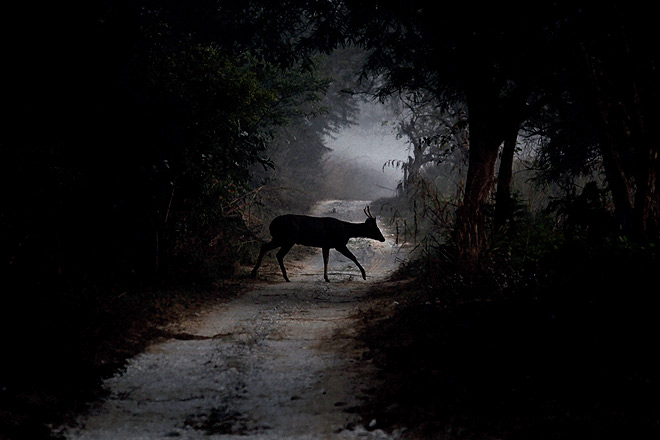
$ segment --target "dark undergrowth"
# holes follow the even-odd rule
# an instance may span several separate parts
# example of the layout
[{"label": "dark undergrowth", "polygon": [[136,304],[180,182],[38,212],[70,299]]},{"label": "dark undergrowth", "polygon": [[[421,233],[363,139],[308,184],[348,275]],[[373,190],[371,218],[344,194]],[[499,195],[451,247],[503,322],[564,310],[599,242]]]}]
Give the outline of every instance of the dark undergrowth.
[{"label": "dark undergrowth", "polygon": [[413,281],[383,296],[387,304],[399,304],[394,308],[375,309],[365,314],[361,338],[368,349],[367,355],[378,367],[378,387],[363,409],[367,420],[376,419],[382,428],[406,427],[409,438],[447,439],[656,439],[660,437],[660,363],[656,355],[659,345],[660,323],[657,313],[660,302],[657,292],[658,261],[653,250],[612,247],[594,252],[587,246],[564,246],[546,256],[542,264],[522,276],[518,272],[516,285],[497,291],[504,274],[499,274],[498,282],[487,276],[470,286],[455,282],[461,272],[447,263],[442,271],[435,267],[435,277],[428,277],[426,261],[411,262],[402,274]]},{"label": "dark undergrowth", "polygon": [[226,298],[240,291],[240,284],[226,282],[213,284],[150,287],[125,289],[109,288],[69,288],[58,291],[40,288],[38,294],[26,294],[8,301],[8,294],[4,297],[2,308],[2,364],[0,372],[0,439],[25,440],[56,439],[51,428],[67,422],[72,422],[75,415],[84,413],[90,403],[104,395],[102,381],[124,368],[127,359],[145,349],[148,344],[166,335],[163,326],[184,317],[210,302]]},{"label": "dark undergrowth", "polygon": [[[57,258],[38,246],[22,251],[21,257],[11,261],[9,268],[3,266],[0,308],[0,440],[53,440],[57,438],[51,429],[73,421],[76,416],[84,413],[92,403],[104,396],[103,380],[121,371],[129,358],[141,352],[151,343],[168,335],[162,329],[213,302],[229,298],[242,290],[241,277],[236,274],[237,266],[254,262],[261,238],[253,231],[260,229],[255,218],[252,230],[236,218],[226,218],[203,236],[195,235],[179,241],[176,252],[165,253],[158,276],[147,271],[118,270],[113,254],[101,261],[90,254],[80,252],[70,259],[78,264],[57,269]],[[102,249],[101,244],[89,243],[96,249]]]}]

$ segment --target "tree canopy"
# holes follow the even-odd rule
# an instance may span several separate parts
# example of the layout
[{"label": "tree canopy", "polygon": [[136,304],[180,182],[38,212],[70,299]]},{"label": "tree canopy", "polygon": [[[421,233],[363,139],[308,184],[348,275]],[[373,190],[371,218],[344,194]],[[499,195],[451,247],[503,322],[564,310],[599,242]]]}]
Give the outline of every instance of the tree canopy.
[{"label": "tree canopy", "polygon": [[[215,2],[210,0],[189,5],[166,0],[139,3],[107,2],[87,8],[81,16],[71,9],[48,8],[34,12],[17,6],[9,14],[23,26],[24,35],[9,44],[5,104],[8,109],[2,141],[3,154],[13,166],[4,176],[6,184],[25,191],[8,195],[10,209],[3,215],[9,259],[30,240],[39,247],[47,243],[23,228],[51,231],[52,237],[104,230],[110,248],[123,241],[112,237],[136,236],[144,251],[153,254],[174,245],[176,233],[212,223],[209,212],[222,212],[221,203],[249,182],[253,163],[270,164],[266,152],[275,132],[307,111],[319,112],[306,104],[320,101],[328,85],[313,72],[314,56],[352,43],[368,52],[362,73],[377,78],[375,94],[384,98],[397,92],[426,93],[440,110],[450,108],[450,103],[466,103],[469,132],[469,165],[463,200],[457,216],[455,240],[462,259],[473,264],[487,244],[486,223],[500,146],[508,139],[513,146],[522,127],[543,126],[545,145],[540,157],[549,177],[582,170],[595,157],[600,158],[622,231],[643,241],[657,231],[657,148],[647,129],[657,117],[654,102],[657,91],[656,53],[649,48],[651,25],[647,8],[567,2],[545,2],[523,5],[440,4],[423,0],[398,3],[374,0],[364,1]],[[506,175],[512,155],[507,153],[499,175]],[[69,240],[59,238],[50,243],[53,251]],[[325,149],[317,142],[311,142],[319,158]],[[497,184],[506,200],[506,177]],[[330,127],[322,124],[312,129],[318,133]]]},{"label": "tree canopy", "polygon": [[[31,406],[32,379],[41,377],[41,366],[59,357],[60,344],[68,343],[66,355],[74,357],[96,344],[114,323],[107,315],[119,316],[130,309],[135,322],[157,301],[158,285],[213,283],[233,277],[239,264],[254,256],[263,217],[252,223],[251,208],[269,204],[270,213],[304,207],[301,188],[317,188],[324,178],[321,165],[328,152],[323,137],[354,122],[360,95],[383,99],[403,97],[409,111],[398,127],[414,146],[406,171],[404,187],[421,177],[446,175],[447,152],[455,148],[467,157],[467,174],[458,201],[429,196],[422,207],[449,230],[430,229],[424,263],[403,268],[420,275],[424,311],[459,304],[467,291],[476,303],[487,304],[497,295],[524,298],[525,305],[543,301],[552,312],[580,300],[585,310],[598,300],[608,313],[627,303],[630,324],[640,315],[647,324],[655,306],[637,315],[656,269],[660,210],[658,144],[651,132],[659,117],[656,37],[654,4],[550,1],[524,3],[358,0],[204,0],[185,2],[172,0],[110,1],[42,4],[10,2],[0,15],[3,44],[0,131],[0,272],[4,283],[0,309],[11,360],[0,369],[0,415],[12,414],[16,402]],[[537,212],[523,212],[521,196],[511,189],[521,139],[537,146],[525,159],[538,182],[559,187]],[[16,354],[28,338],[45,350]],[[53,371],[76,375],[78,370],[63,362]],[[269,183],[272,191],[260,200],[256,195]],[[16,338],[16,322],[30,330]],[[94,363],[93,355],[78,360],[87,367]],[[130,289],[147,291],[131,298]],[[95,364],[95,374],[108,367]],[[601,319],[608,326],[614,314]],[[471,285],[473,274],[484,275]]]},{"label": "tree canopy", "polygon": [[[456,239],[461,258],[473,265],[486,245],[486,209],[494,184],[495,165],[501,145],[509,138],[514,143],[522,125],[543,110],[562,108],[566,111],[582,112],[580,119],[590,122],[598,149],[622,229],[635,237],[648,238],[650,230],[657,231],[657,195],[654,189],[657,170],[657,148],[645,137],[648,121],[657,119],[653,104],[657,84],[656,53],[649,46],[653,27],[649,21],[650,12],[646,7],[567,2],[545,2],[522,5],[486,5],[464,2],[449,5],[423,1],[399,3],[373,2],[345,2],[355,38],[371,52],[365,69],[380,75],[384,82],[379,92],[386,96],[400,90],[429,90],[440,104],[458,100],[467,103],[470,140],[469,167],[463,203],[457,220]],[[583,135],[563,144],[580,145],[581,157],[588,157],[590,149]]]}]

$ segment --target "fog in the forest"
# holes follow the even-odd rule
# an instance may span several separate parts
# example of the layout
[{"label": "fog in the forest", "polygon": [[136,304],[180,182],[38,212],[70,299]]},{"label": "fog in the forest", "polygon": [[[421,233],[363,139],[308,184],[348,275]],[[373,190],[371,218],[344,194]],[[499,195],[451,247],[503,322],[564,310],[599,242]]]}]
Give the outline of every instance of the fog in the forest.
[{"label": "fog in the forest", "polygon": [[392,196],[402,176],[401,170],[391,166],[384,166],[389,161],[406,159],[408,146],[404,139],[397,139],[393,127],[395,115],[384,105],[377,102],[366,102],[361,104],[361,110],[356,124],[345,128],[331,136],[326,136],[326,146],[332,149],[326,160],[325,167],[329,179],[327,192],[329,197],[355,199],[373,199]]}]

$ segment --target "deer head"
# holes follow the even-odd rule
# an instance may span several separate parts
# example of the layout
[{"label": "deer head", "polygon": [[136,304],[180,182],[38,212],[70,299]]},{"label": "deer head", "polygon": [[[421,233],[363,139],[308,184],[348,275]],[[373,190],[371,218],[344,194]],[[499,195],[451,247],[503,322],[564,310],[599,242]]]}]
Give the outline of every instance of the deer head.
[{"label": "deer head", "polygon": [[369,206],[364,208],[364,212],[367,217],[365,221],[366,229],[366,238],[370,238],[384,243],[385,239],[377,225],[376,218],[371,214]]}]

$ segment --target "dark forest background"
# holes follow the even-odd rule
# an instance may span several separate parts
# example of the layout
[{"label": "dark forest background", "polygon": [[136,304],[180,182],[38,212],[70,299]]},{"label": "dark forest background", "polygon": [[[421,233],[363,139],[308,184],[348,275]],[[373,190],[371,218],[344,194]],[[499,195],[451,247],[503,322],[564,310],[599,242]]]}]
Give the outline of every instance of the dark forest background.
[{"label": "dark forest background", "polygon": [[379,213],[416,251],[397,276],[412,279],[402,311],[364,334],[386,377],[398,378],[380,400],[406,402],[412,410],[389,415],[415,421],[450,438],[657,438],[659,427],[657,344],[658,143],[652,131],[658,120],[658,53],[654,42],[655,16],[647,6],[572,2],[536,2],[525,6],[417,1],[149,1],[108,1],[63,5],[3,5],[0,155],[0,252],[3,367],[0,371],[0,434],[9,438],[48,438],[47,423],[59,423],[100,393],[100,379],[121,367],[125,358],[158,334],[155,324],[205,300],[241,290],[240,266],[251,264],[269,218],[280,212],[305,211],[315,200],[352,194],[330,179],[324,138],[356,123],[361,100],[378,99],[396,115],[390,123],[410,147],[408,160],[388,163],[404,172],[395,196],[376,202]]}]

